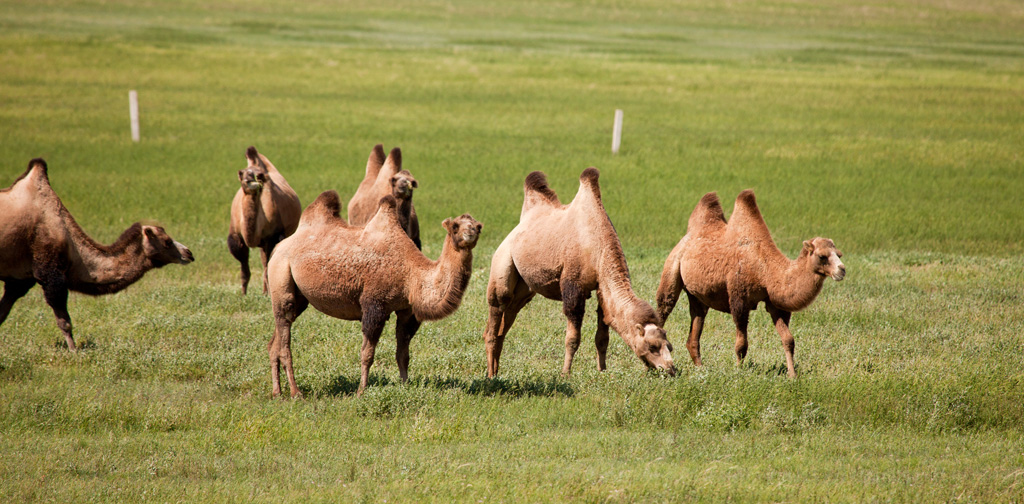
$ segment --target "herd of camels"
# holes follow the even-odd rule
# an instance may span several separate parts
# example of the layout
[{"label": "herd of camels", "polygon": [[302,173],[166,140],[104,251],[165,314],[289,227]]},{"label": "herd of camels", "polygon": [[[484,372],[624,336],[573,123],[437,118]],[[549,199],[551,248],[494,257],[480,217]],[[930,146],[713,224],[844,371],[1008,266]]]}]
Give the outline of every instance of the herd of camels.
[{"label": "herd of camels", "polygon": [[[832,240],[818,237],[805,241],[797,259],[791,261],[776,247],[750,189],[740,193],[728,220],[715,193],[707,193],[692,211],[685,234],[667,257],[660,279],[656,310],[634,292],[622,246],[602,202],[597,168],[582,171],[578,193],[564,205],[538,170],[526,176],[520,222],[499,245],[492,258],[486,296],[489,312],[483,335],[488,377],[497,376],[504,340],[519,313],[536,294],[560,302],[567,321],[563,374],[568,375],[579,343],[586,300],[597,290],[597,368],[604,370],[611,326],[647,367],[676,374],[664,324],[684,291],[692,318],[686,347],[694,364],[701,366],[700,339],[708,308],[731,314],[736,327],[735,354],[738,366],[746,356],[748,315],[762,301],[782,340],[788,375],[795,378],[793,337],[789,329],[791,313],[810,306],[828,277],[842,281],[846,269]],[[442,319],[459,308],[472,271],[472,255],[483,226],[468,213],[442,221],[447,234],[437,261],[422,255],[418,220],[411,196],[419,183],[402,165],[400,148],[385,156],[383,145],[376,145],[368,158],[365,176],[347,207],[347,220],[341,217],[341,201],[336,191],[324,191],[304,211],[295,192],[274,165],[253,146],[246,150],[247,167],[237,173],[240,186],[231,204],[228,249],[241,265],[241,290],[246,293],[250,277],[249,248],[259,248],[263,266],[263,292],[270,295],[275,325],[268,347],[273,396],[281,395],[280,368],[284,367],[291,397],[302,396],[295,379],[291,353],[291,326],[309,305],[334,318],[362,321],[360,395],[366,389],[377,343],[392,312],[396,317],[396,358],[402,381],[408,380],[409,344],[422,322]],[[5,283],[0,305],[0,325],[7,317],[14,303],[38,282],[71,351],[76,351],[67,305],[68,291],[97,295],[121,291],[155,267],[193,262],[192,252],[157,226],[134,223],[111,245],[98,244],[82,230],[50,186],[45,161],[37,157],[10,187],[0,190],[0,279]]]}]

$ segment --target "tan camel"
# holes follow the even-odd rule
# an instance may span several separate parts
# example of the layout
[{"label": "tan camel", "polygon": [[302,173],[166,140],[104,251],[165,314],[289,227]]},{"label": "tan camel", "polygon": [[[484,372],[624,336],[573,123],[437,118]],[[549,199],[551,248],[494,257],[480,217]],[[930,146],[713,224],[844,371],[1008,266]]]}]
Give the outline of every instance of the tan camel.
[{"label": "tan camel", "polygon": [[23,296],[37,283],[43,288],[45,299],[52,309],[70,351],[76,351],[67,304],[69,290],[91,295],[98,295],[118,292],[140,279],[147,271],[169,264],[189,264],[195,259],[189,249],[171,238],[161,227],[136,223],[129,227],[112,245],[106,246],[97,243],[82,230],[49,184],[46,161],[38,158],[30,161],[28,168],[10,187],[0,191],[0,278],[4,283],[4,293],[0,301],[0,325],[7,318],[14,303]]},{"label": "tan camel", "polygon": [[670,253],[665,263],[657,293],[658,313],[664,322],[671,313],[682,291],[686,292],[689,302],[691,325],[687,346],[694,365],[701,366],[700,338],[708,308],[731,314],[737,329],[735,345],[737,364],[741,365],[747,351],[747,328],[749,314],[762,300],[782,340],[789,377],[796,377],[793,354],[795,343],[789,328],[791,313],[809,307],[820,291],[827,276],[839,281],[845,277],[845,267],[841,260],[842,254],[830,239],[817,237],[805,242],[797,260],[788,260],[774,242],[756,203],[753,191],[745,189],[737,198],[731,219],[727,221],[717,196],[714,192],[706,194],[700,201],[689,218],[687,232]]},{"label": "tan camel", "polygon": [[251,146],[246,150],[247,168],[238,172],[238,179],[241,186],[236,193],[232,202],[230,227],[227,241],[230,252],[241,264],[242,293],[246,294],[250,278],[249,257],[249,248],[260,247],[263,270],[263,293],[267,294],[267,262],[277,243],[294,232],[298,224],[302,209],[299,199],[294,191],[273,164],[262,154],[258,153],[255,147]]},{"label": "tan camel", "polygon": [[438,320],[452,314],[459,306],[472,271],[472,250],[476,245],[482,225],[467,214],[441,223],[447,232],[439,260],[433,261],[424,256],[402,230],[398,215],[398,201],[391,195],[381,198],[378,211],[365,227],[349,226],[340,216],[340,202],[336,191],[325,191],[305,210],[296,233],[280,243],[269,263],[270,294],[276,324],[273,337],[268,346],[274,397],[281,394],[279,374],[281,364],[285,368],[292,398],[301,394],[295,383],[290,346],[291,326],[308,305],[334,318],[361,321],[363,337],[359,394],[366,388],[378,340],[391,313],[396,313],[397,361],[402,381],[408,380],[409,343],[423,321]]},{"label": "tan camel", "polygon": [[365,176],[348,205],[348,224],[355,226],[363,226],[376,214],[381,197],[392,195],[398,202],[398,214],[401,227],[414,243],[418,249],[422,249],[418,219],[412,200],[414,189],[418,188],[418,182],[409,171],[401,169],[402,161],[401,150],[395,147],[385,160],[383,145],[377,144],[368,158]]},{"label": "tan camel", "polygon": [[619,239],[603,206],[598,182],[599,170],[588,167],[581,175],[578,193],[569,205],[562,205],[542,172],[536,171],[527,176],[524,186],[525,195],[520,222],[501,243],[493,256],[487,293],[490,310],[484,336],[489,378],[497,374],[504,340],[519,311],[537,294],[562,303],[567,322],[563,374],[569,375],[574,354],[580,343],[580,331],[587,299],[595,289],[598,293],[596,344],[599,370],[606,370],[605,357],[609,341],[608,326],[614,328],[641,360],[650,368],[664,369],[674,376],[671,348],[661,322],[652,307],[633,293],[628,269]]}]

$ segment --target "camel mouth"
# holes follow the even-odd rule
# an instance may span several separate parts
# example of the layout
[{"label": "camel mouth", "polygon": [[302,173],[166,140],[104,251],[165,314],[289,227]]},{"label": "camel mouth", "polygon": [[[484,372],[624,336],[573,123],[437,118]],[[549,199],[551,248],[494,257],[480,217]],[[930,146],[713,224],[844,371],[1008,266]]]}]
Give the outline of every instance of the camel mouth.
[{"label": "camel mouth", "polygon": [[246,188],[249,192],[258,192],[262,190],[263,186],[262,182],[254,181],[249,181],[245,182]]},{"label": "camel mouth", "polygon": [[836,281],[841,281],[845,278],[846,274],[846,271],[844,267],[842,267],[838,269],[830,276]]},{"label": "camel mouth", "polygon": [[183,265],[189,264],[195,261],[193,253],[186,247],[179,245],[179,252],[181,256],[179,263]]}]

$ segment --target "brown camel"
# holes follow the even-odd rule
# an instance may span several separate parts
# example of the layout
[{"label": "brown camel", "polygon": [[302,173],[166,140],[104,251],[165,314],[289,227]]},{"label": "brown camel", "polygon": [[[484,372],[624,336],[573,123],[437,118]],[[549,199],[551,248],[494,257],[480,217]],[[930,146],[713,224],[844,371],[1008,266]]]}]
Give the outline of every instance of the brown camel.
[{"label": "brown camel", "polygon": [[839,281],[845,277],[845,267],[841,260],[842,254],[830,239],[817,237],[805,242],[797,260],[788,260],[776,246],[757,206],[753,191],[745,189],[737,198],[731,219],[727,221],[717,196],[714,192],[706,194],[700,201],[689,218],[687,232],[670,253],[665,263],[657,293],[659,315],[664,322],[672,311],[682,290],[686,292],[689,302],[691,326],[687,347],[695,365],[701,366],[700,340],[704,319],[709,308],[731,314],[737,329],[735,347],[737,364],[741,365],[747,351],[747,328],[749,314],[762,300],[782,340],[789,377],[796,377],[793,354],[795,345],[789,326],[791,313],[809,307],[820,291],[827,276]]},{"label": "brown camel", "polygon": [[73,291],[91,295],[98,295],[118,292],[140,279],[147,271],[169,264],[189,264],[195,259],[189,249],[171,238],[161,227],[136,223],[129,227],[112,245],[106,246],[97,243],[82,230],[49,184],[46,161],[37,158],[30,161],[28,168],[10,187],[0,191],[0,278],[4,283],[4,293],[0,301],[0,325],[6,319],[14,303],[37,283],[41,285],[46,302],[50,305],[70,351],[77,350],[72,334],[72,325],[67,309],[68,292]]},{"label": "brown camel", "polygon": [[295,383],[290,346],[291,326],[309,304],[325,314],[344,320],[361,320],[363,336],[359,395],[366,387],[378,340],[391,313],[396,312],[397,361],[402,381],[408,380],[409,343],[423,321],[438,320],[451,314],[458,308],[471,274],[472,256],[482,225],[467,214],[441,223],[447,232],[439,260],[433,262],[419,251],[400,226],[397,200],[389,195],[381,199],[378,211],[365,227],[349,226],[340,216],[340,202],[336,191],[325,191],[305,210],[296,233],[280,243],[269,263],[270,292],[276,325],[272,339],[268,345],[274,396],[281,394],[279,374],[281,364],[285,368],[292,398],[301,394]]},{"label": "brown camel", "polygon": [[562,205],[541,171],[534,171],[526,177],[524,190],[525,195],[520,222],[509,234],[494,253],[487,290],[490,312],[484,336],[490,378],[497,374],[504,339],[520,310],[537,294],[562,303],[567,321],[563,374],[569,375],[574,354],[580,343],[580,331],[587,299],[595,289],[598,293],[596,345],[599,370],[606,370],[605,357],[609,341],[608,327],[615,329],[641,360],[650,368],[664,369],[674,376],[670,345],[658,316],[650,305],[636,296],[632,289],[629,272],[619,239],[603,206],[598,182],[599,170],[588,167],[581,175],[578,193],[569,205]]},{"label": "brown camel", "polygon": [[394,148],[385,160],[383,145],[377,144],[368,158],[365,176],[348,205],[348,224],[355,226],[363,226],[374,216],[378,209],[378,204],[383,196],[392,195],[398,202],[398,214],[401,227],[414,243],[418,249],[422,249],[418,219],[412,200],[414,189],[418,188],[418,182],[409,171],[401,169],[402,160],[400,148]]},{"label": "brown camel", "polygon": [[263,293],[267,294],[267,262],[276,245],[296,230],[302,210],[300,202],[295,192],[273,164],[262,154],[258,153],[255,147],[251,146],[246,150],[247,168],[238,172],[238,179],[241,186],[236,193],[232,202],[230,227],[227,241],[230,252],[241,264],[242,294],[246,294],[250,278],[249,257],[249,248],[260,247],[263,270]]}]

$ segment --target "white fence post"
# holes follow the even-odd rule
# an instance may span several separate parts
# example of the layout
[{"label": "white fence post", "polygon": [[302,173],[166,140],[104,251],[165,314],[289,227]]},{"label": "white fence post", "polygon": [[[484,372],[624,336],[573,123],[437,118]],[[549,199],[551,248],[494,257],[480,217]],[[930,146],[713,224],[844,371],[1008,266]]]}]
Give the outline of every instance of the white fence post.
[{"label": "white fence post", "polygon": [[132,142],[140,142],[139,119],[139,114],[137,94],[136,90],[129,90],[129,97],[130,120],[131,134]]},{"label": "white fence post", "polygon": [[612,144],[612,153],[616,154],[619,150],[621,142],[623,112],[620,108],[615,110]]}]

